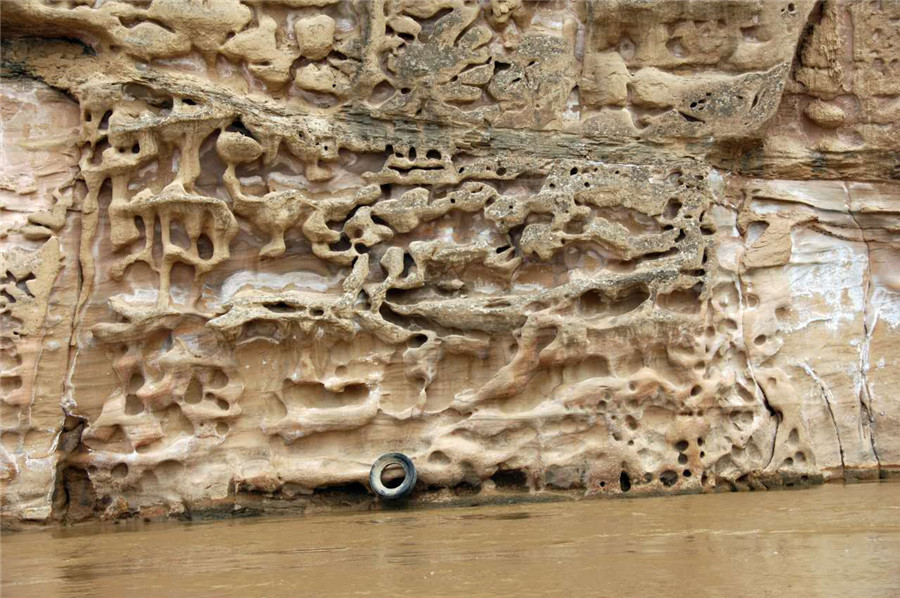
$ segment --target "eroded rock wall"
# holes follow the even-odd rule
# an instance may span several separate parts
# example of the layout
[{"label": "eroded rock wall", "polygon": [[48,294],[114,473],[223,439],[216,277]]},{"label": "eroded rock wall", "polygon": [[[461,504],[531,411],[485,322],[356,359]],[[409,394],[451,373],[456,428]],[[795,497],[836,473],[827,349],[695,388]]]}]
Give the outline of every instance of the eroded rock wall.
[{"label": "eroded rock wall", "polygon": [[2,160],[2,514],[20,520],[174,513],[233,501],[244,492],[301,501],[324,489],[364,483],[373,460],[395,449],[414,458],[422,489],[515,487],[597,494],[713,491],[884,475],[900,467],[900,264],[899,106],[900,2],[780,1],[271,0],[149,0],[145,2],[12,0],[3,3]]}]

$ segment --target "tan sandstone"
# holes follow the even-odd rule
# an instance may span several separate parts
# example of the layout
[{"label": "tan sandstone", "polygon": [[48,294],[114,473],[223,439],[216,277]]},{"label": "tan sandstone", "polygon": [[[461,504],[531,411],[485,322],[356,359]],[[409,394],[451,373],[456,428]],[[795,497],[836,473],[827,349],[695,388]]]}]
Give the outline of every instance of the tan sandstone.
[{"label": "tan sandstone", "polygon": [[337,504],[352,496],[368,504],[368,467],[384,452],[406,452],[419,470],[418,496],[515,491],[601,495],[702,492],[780,487],[844,478],[879,478],[900,470],[900,106],[900,2],[821,1],[461,0],[82,1],[6,0],[2,7],[3,44],[0,299],[2,330],[0,470],[3,523],[174,515],[238,508],[252,496],[266,504]]}]

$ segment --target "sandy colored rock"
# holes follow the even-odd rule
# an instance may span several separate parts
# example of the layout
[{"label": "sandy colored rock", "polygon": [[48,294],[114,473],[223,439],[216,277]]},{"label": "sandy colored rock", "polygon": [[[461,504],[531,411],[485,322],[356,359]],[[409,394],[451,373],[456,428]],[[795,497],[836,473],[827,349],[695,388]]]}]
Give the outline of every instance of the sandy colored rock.
[{"label": "sandy colored rock", "polygon": [[897,176],[896,37],[886,34],[900,3],[593,0],[562,3],[497,0],[489,3],[344,1],[77,3],[11,0],[3,5],[2,298],[2,511],[5,521],[107,519],[239,508],[246,497],[330,505],[366,485],[370,464],[384,452],[403,451],[415,461],[422,495],[435,488],[574,492],[589,495],[707,492],[814,483],[828,478],[886,476],[899,469],[900,275],[897,265],[900,195]]},{"label": "sandy colored rock", "polygon": [[804,112],[808,117],[818,125],[825,128],[834,129],[839,127],[844,123],[845,115],[840,106],[825,103],[820,100],[815,100],[808,104]]},{"label": "sandy colored rock", "polygon": [[1,162],[4,182],[0,186],[0,238],[3,246],[0,256],[0,427],[0,479],[2,483],[2,515],[10,520],[45,521],[53,515],[51,506],[60,459],[59,440],[65,428],[76,429],[78,421],[67,421],[63,406],[66,402],[65,386],[78,282],[79,213],[66,211],[78,189],[76,142],[81,120],[77,104],[46,85],[28,80],[4,80],[0,92],[0,122],[3,128]]},{"label": "sandy colored rock", "polygon": [[324,58],[330,53],[334,39],[335,27],[334,19],[325,14],[298,20],[294,23],[294,31],[301,55],[312,60],[318,60]]}]

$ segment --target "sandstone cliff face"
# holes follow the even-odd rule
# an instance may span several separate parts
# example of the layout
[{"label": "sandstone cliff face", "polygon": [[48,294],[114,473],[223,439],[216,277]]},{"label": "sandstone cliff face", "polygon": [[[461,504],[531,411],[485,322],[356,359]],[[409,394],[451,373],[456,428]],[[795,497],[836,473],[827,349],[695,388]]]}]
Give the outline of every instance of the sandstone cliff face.
[{"label": "sandstone cliff face", "polygon": [[233,502],[246,492],[302,501],[326,488],[362,483],[379,454],[398,449],[415,459],[421,489],[510,486],[607,494],[746,489],[848,476],[876,478],[900,467],[900,99],[900,2],[782,1],[273,0],[11,1],[3,2],[2,226],[2,514],[8,521],[162,514]]}]

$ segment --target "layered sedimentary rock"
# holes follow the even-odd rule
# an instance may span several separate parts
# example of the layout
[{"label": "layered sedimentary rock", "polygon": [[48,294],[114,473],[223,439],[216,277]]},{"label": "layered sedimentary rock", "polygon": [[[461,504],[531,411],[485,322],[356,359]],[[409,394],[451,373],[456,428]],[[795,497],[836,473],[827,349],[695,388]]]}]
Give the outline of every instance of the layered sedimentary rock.
[{"label": "layered sedimentary rock", "polygon": [[883,475],[900,467],[900,252],[900,99],[900,2],[619,1],[434,0],[153,0],[144,2],[11,0],[3,3],[2,177],[2,513],[12,521],[172,513],[232,502],[247,492],[300,501],[325,489],[365,483],[371,462],[389,450],[412,456],[421,489],[507,486],[597,494],[713,491]]}]

